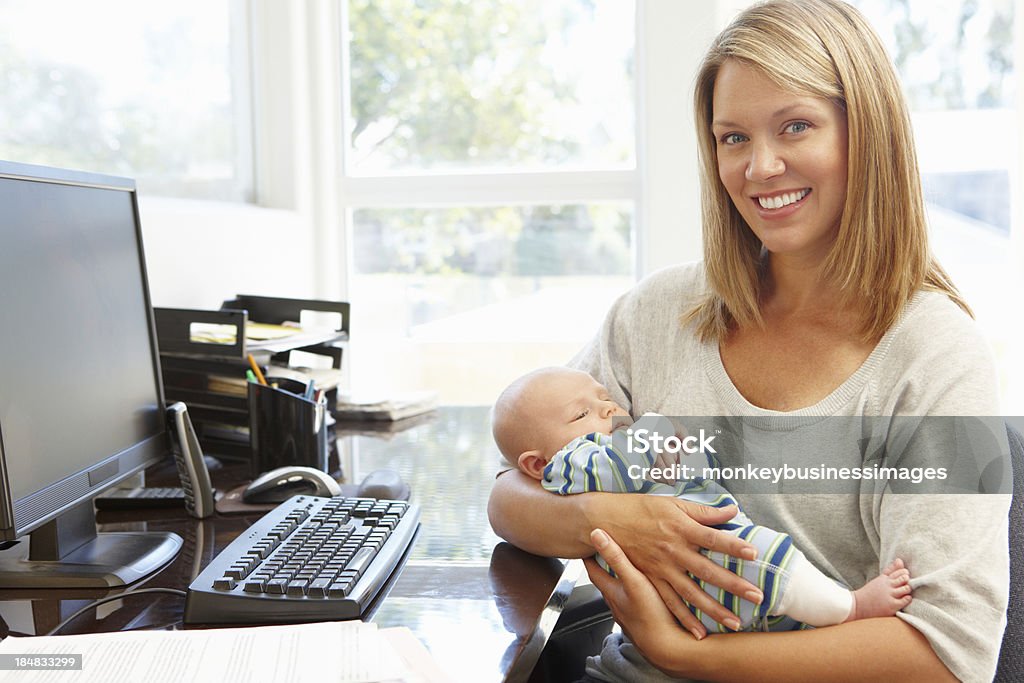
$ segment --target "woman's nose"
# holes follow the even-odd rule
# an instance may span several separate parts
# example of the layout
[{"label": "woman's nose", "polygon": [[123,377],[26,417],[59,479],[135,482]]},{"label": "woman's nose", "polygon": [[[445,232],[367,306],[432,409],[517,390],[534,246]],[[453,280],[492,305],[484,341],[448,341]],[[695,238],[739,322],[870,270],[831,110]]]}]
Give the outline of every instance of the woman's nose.
[{"label": "woman's nose", "polygon": [[763,182],[782,174],[785,170],[785,164],[772,145],[766,142],[751,146],[751,156],[747,165],[745,176],[748,181],[757,182]]}]

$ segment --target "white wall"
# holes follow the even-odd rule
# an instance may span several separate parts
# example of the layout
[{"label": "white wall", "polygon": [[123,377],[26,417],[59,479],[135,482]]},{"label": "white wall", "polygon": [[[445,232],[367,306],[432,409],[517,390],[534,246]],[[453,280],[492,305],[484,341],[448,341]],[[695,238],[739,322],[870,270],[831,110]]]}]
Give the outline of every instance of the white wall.
[{"label": "white wall", "polygon": [[239,293],[289,297],[315,297],[315,275],[312,265],[312,236],[308,223],[296,212],[217,202],[140,198],[140,211],[151,294],[154,306],[217,309],[223,301]]}]

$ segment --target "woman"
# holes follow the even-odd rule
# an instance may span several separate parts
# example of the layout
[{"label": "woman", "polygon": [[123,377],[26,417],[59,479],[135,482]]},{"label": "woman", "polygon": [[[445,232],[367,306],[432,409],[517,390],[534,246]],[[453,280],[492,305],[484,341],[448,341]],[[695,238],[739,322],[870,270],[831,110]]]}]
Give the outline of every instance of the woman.
[{"label": "woman", "polygon": [[[746,10],[715,40],[698,73],[694,103],[701,152],[705,259],[702,263],[666,269],[647,278],[614,304],[599,334],[571,364],[592,373],[634,417],[648,411],[671,415],[742,415],[778,429],[784,417],[999,415],[994,365],[963,301],[928,250],[924,210],[909,120],[894,71],[877,37],[857,11],[836,0],[773,0]],[[703,594],[686,572],[756,602],[755,588],[698,554],[701,547],[742,556],[749,548],[706,525],[724,523],[733,513],[647,496],[549,496],[518,471],[497,478],[490,502],[492,525],[502,537],[536,554],[582,557],[598,549],[621,577],[613,580],[590,564],[591,574],[628,635],[652,664],[674,676],[714,680],[989,680],[994,672],[1007,600],[1007,496],[895,495],[891,494],[754,496],[740,500],[754,518],[790,534],[815,565],[848,585],[857,585],[900,556],[913,576],[914,602],[898,616],[807,631],[733,634],[707,637],[683,599],[730,626],[730,614]],[[603,681],[652,675],[631,644],[613,636],[587,672]],[[828,464],[859,466],[864,454],[837,446]]]}]

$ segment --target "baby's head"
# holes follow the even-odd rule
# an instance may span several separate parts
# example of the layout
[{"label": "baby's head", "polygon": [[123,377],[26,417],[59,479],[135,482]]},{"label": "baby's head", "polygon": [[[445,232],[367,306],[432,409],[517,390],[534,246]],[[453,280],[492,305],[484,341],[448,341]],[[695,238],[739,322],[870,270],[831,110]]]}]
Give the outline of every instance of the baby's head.
[{"label": "baby's head", "polygon": [[628,417],[628,413],[611,399],[608,390],[586,373],[562,367],[549,367],[534,371],[514,381],[499,397],[494,406],[492,417],[492,434],[503,456],[512,464],[531,477],[541,480],[544,467],[558,451],[575,438],[593,432],[611,434],[614,416]]}]

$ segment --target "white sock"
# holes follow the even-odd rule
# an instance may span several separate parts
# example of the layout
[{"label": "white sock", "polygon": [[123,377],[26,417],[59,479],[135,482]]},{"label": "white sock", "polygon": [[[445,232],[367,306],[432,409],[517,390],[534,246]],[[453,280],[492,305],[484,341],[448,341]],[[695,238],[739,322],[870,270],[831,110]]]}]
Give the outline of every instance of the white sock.
[{"label": "white sock", "polygon": [[812,626],[820,627],[842,623],[848,617],[853,606],[853,597],[851,591],[841,586],[813,566],[802,553],[794,553],[788,568],[789,579],[784,592],[773,611],[776,614],[783,614]]}]

